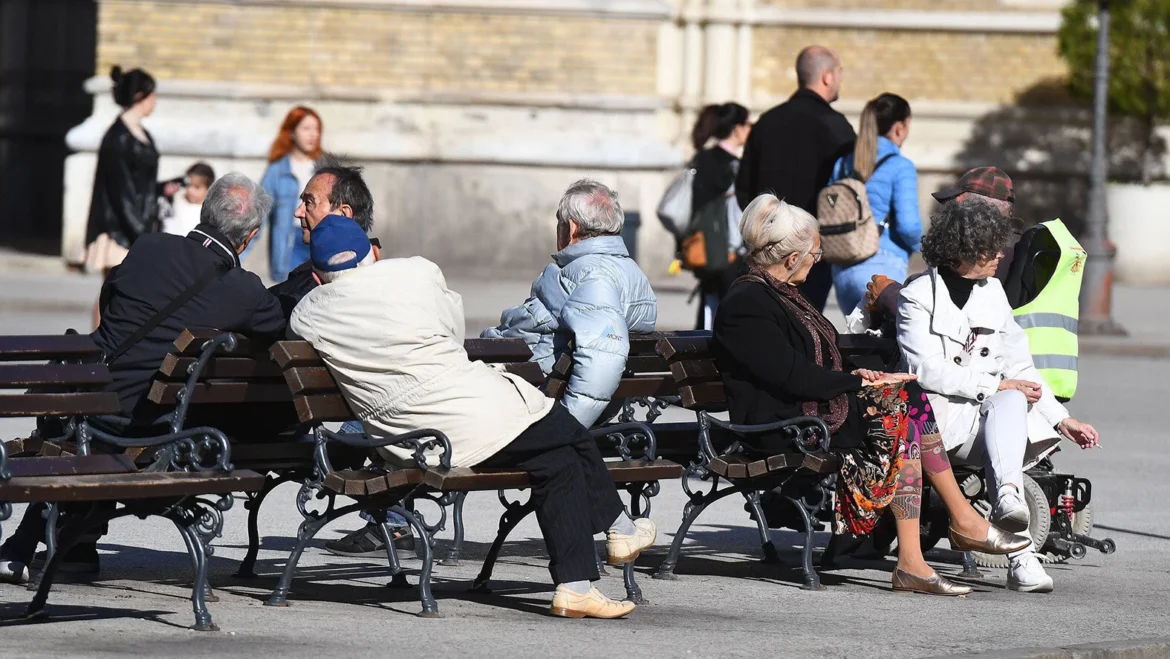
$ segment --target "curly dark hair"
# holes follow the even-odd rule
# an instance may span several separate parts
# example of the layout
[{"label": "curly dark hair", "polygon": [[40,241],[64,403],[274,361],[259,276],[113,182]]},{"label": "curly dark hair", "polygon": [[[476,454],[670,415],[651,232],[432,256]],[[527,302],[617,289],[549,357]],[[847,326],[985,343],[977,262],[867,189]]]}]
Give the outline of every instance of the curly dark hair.
[{"label": "curly dark hair", "polygon": [[922,254],[928,264],[935,267],[948,267],[955,269],[962,265],[973,265],[983,258],[991,258],[1009,244],[1011,235],[1011,221],[991,204],[974,198],[968,198],[961,202],[949,201],[941,206],[931,217],[931,226],[922,240]]}]

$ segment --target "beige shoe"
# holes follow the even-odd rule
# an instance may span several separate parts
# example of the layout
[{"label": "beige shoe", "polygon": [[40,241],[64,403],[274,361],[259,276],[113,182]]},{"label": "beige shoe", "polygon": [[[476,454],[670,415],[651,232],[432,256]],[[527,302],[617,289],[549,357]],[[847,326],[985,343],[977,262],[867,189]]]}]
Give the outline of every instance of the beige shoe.
[{"label": "beige shoe", "polygon": [[558,585],[551,606],[551,613],[555,616],[570,618],[582,618],[589,617],[605,619],[619,618],[625,616],[634,610],[636,606],[633,602],[625,601],[616,601],[605,596],[593,586],[588,594],[579,594],[562,585]]},{"label": "beige shoe", "polygon": [[607,532],[606,548],[608,564],[616,566],[623,565],[636,559],[642,550],[652,545],[656,538],[656,526],[653,521],[648,518],[638,518],[633,521],[636,528],[635,534],[629,535],[622,535],[612,531]]}]

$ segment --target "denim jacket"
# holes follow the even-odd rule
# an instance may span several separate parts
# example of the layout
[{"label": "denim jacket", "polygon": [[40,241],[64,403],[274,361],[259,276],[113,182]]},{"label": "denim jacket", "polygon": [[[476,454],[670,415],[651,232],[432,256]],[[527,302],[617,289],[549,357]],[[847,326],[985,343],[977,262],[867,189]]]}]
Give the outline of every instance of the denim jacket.
[{"label": "denim jacket", "polygon": [[575,339],[572,370],[562,402],[578,421],[588,428],[596,422],[608,404],[622,377],[629,351],[629,332],[652,332],[655,327],[657,312],[656,297],[647,279],[635,261],[630,258],[620,236],[599,236],[571,245],[553,256],[554,263],[548,265],[532,286],[530,298],[523,304],[503,312],[499,326],[482,332],[482,338],[523,338],[533,352],[533,358],[547,375],[570,341]]},{"label": "denim jacket", "polygon": [[[879,224],[890,218],[889,223],[881,237],[879,250],[890,252],[908,260],[911,254],[921,249],[922,225],[919,208],[917,171],[913,163],[900,153],[900,149],[886,137],[878,137],[877,160],[890,155],[894,155],[879,167],[866,183],[867,196],[875,219]],[[835,164],[829,183],[842,179],[853,171],[853,154],[840,157]]]},{"label": "denim jacket", "polygon": [[299,184],[290,167],[290,156],[286,156],[268,165],[260,183],[273,199],[273,207],[265,221],[271,230],[270,241],[270,265],[272,278],[278,282],[284,281],[290,271],[308,259],[308,247],[302,243],[302,231],[293,214],[299,204],[300,189]]}]

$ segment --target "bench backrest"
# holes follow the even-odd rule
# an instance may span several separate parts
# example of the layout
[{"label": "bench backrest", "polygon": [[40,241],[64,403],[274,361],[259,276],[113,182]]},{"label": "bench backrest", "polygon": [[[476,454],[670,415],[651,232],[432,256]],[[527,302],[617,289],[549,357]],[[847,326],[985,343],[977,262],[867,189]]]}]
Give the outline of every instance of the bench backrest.
[{"label": "bench backrest", "polygon": [[[630,349],[622,379],[613,395],[613,399],[673,396],[679,395],[678,383],[672,374],[669,362],[658,351],[658,345],[665,340],[683,339],[705,334],[697,331],[671,331],[636,334],[630,335]],[[558,399],[563,394],[572,370],[571,345],[570,350],[560,357],[550,373],[547,394]]]},{"label": "bench backrest", "polygon": [[[285,384],[295,406],[299,420],[305,423],[347,421],[356,418],[343,397],[332,375],[315,349],[307,341],[282,341],[272,345],[271,352],[273,360],[282,371]],[[533,355],[522,339],[477,339],[467,339],[463,346],[472,360],[502,365],[505,370],[521,377],[536,386],[543,384],[544,377],[538,365],[529,361]]]},{"label": "bench backrest", "polygon": [[114,414],[120,410],[116,393],[100,391],[112,381],[107,367],[100,363],[101,352],[88,335],[71,334],[52,336],[0,336],[0,417],[24,417]]}]

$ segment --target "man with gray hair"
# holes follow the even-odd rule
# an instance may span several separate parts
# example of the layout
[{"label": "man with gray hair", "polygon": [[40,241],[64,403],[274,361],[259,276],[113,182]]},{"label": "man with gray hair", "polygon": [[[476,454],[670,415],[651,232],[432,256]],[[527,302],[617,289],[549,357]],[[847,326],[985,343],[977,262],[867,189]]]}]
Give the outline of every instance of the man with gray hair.
[{"label": "man with gray hair", "polygon": [[[105,389],[117,393],[122,408],[119,417],[90,420],[108,432],[133,436],[151,436],[166,432],[158,422],[167,409],[149,402],[146,397],[152,377],[184,329],[215,329],[243,333],[261,341],[281,337],[287,324],[276,297],[267,291],[259,277],[240,267],[239,255],[254,237],[272,205],[271,197],[257,184],[240,173],[229,173],[212,184],[201,210],[200,224],[185,237],[162,233],[147,234],[136,240],[122,264],[112,269],[98,298],[102,320],[91,336],[105,357],[113,380]],[[42,505],[34,504],[27,510],[18,529],[0,549],[0,581],[26,582],[29,578],[29,565],[43,532]],[[64,559],[64,569],[95,574],[100,569],[96,543],[104,530],[76,545]],[[163,314],[173,301],[180,302],[176,308]],[[98,441],[94,450],[103,450]]]},{"label": "man with gray hair", "polygon": [[601,419],[622,377],[629,351],[629,332],[653,332],[657,314],[656,297],[644,273],[630,256],[620,235],[625,217],[615,192],[599,182],[584,178],[572,184],[563,195],[557,208],[557,254],[532,286],[530,297],[521,305],[502,312],[500,326],[481,332],[484,338],[520,337],[527,343],[546,376],[573,341],[573,365],[562,403],[586,429]]}]

